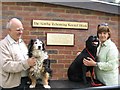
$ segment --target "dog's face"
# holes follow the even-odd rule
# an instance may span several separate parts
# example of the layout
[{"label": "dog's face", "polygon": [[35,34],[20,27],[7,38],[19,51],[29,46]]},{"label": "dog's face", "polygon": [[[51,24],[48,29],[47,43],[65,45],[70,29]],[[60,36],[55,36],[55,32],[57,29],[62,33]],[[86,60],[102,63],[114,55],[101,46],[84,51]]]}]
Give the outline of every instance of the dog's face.
[{"label": "dog's face", "polygon": [[33,48],[37,50],[43,50],[44,46],[43,47],[43,42],[38,39],[35,39],[33,43]]},{"label": "dog's face", "polygon": [[43,41],[41,41],[38,39],[31,39],[28,45],[28,56],[31,57],[32,57],[32,51],[35,50],[40,50],[44,51],[45,50]]},{"label": "dog's face", "polygon": [[99,40],[97,36],[89,36],[86,42],[86,48],[91,49],[97,48],[99,45]]}]

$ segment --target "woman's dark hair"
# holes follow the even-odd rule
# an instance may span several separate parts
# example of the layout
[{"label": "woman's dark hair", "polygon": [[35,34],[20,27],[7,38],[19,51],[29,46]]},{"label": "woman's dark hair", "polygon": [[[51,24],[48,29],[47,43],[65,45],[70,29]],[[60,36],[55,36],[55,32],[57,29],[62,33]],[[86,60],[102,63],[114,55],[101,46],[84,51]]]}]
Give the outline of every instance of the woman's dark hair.
[{"label": "woman's dark hair", "polygon": [[97,28],[97,34],[98,38],[99,38],[98,34],[104,32],[108,32],[109,35],[108,39],[111,37],[110,30],[107,23],[101,23],[103,24],[99,24]]}]

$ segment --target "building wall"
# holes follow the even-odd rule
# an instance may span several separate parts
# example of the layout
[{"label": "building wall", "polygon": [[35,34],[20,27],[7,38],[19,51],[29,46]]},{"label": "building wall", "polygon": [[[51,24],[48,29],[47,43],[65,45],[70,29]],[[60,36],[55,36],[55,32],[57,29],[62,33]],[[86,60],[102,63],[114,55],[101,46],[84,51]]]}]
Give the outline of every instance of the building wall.
[{"label": "building wall", "polygon": [[[70,7],[65,6],[55,5],[44,3],[36,2],[38,3],[32,2],[17,2],[19,3],[13,2],[2,2],[2,36],[0,36],[1,40],[6,34],[5,26],[8,20],[13,17],[17,17],[17,18],[21,19],[24,25],[25,30],[24,31],[23,38],[27,45],[31,38],[38,38],[44,41],[46,45],[46,33],[58,33],[73,34],[75,35],[74,40],[74,46],[46,46],[46,49],[49,53],[49,57],[51,60],[51,67],[53,70],[53,75],[52,79],[57,79],[55,80],[62,79],[67,79],[67,70],[72,61],[74,60],[78,51],[82,51],[85,45],[85,41],[89,35],[96,35],[96,29],[98,24],[103,22],[107,22],[108,23],[110,28],[111,28],[112,34],[112,39],[116,44],[118,47],[119,49],[119,42],[120,40],[118,36],[119,32],[118,27],[118,15],[107,13],[89,10],[76,8]],[[32,20],[33,19],[52,20],[74,21],[78,21],[80,22],[84,21],[89,23],[89,29],[87,30],[82,30],[68,29],[64,29],[58,28],[60,29],[54,28],[32,28],[31,24]]]}]

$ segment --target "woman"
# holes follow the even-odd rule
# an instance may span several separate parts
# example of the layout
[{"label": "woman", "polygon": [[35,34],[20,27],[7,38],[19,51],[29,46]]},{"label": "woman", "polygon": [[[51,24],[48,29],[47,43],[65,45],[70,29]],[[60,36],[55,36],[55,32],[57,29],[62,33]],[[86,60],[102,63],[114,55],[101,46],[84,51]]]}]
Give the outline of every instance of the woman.
[{"label": "woman", "polygon": [[97,62],[94,61],[90,58],[89,57],[87,58],[91,60],[89,61],[86,59],[83,60],[83,63],[87,66],[96,66],[95,69],[96,78],[105,85],[110,86],[114,85],[118,85],[118,79],[119,71],[118,67],[119,63],[119,57],[118,59],[119,54],[118,50],[115,44],[111,41],[110,37],[111,35],[110,30],[107,23],[103,23],[103,24],[98,25],[97,31],[97,35],[100,41],[100,44],[97,51],[97,55],[98,57]]}]

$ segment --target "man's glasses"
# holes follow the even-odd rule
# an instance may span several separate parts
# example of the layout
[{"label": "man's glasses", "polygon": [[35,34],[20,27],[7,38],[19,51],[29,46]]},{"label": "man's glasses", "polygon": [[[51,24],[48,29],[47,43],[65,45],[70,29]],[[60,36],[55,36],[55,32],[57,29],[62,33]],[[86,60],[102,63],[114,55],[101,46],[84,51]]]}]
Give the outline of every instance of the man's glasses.
[{"label": "man's glasses", "polygon": [[15,30],[19,31],[23,31],[25,29],[23,28],[18,28]]}]

